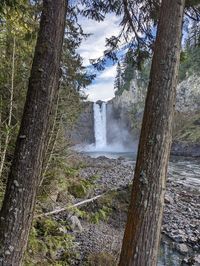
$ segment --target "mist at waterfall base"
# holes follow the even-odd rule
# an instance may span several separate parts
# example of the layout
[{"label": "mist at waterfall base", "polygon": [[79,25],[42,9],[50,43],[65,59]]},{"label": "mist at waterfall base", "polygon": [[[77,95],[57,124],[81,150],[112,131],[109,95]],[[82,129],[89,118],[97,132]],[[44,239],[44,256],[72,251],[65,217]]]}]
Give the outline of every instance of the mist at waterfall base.
[{"label": "mist at waterfall base", "polygon": [[133,137],[130,134],[127,129],[120,124],[118,120],[114,119],[111,115],[108,115],[107,104],[108,103],[99,101],[100,102],[93,103],[94,125],[94,133],[95,143],[91,144],[83,144],[76,146],[76,150],[83,152],[92,156],[93,157],[104,156],[112,158],[116,158],[120,156],[129,157],[135,157],[137,150],[137,141],[132,141]]}]

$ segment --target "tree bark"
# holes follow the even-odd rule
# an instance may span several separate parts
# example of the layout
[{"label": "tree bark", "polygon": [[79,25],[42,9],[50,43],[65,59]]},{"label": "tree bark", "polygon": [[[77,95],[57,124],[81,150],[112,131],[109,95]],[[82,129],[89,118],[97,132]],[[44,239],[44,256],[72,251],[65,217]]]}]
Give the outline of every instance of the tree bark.
[{"label": "tree bark", "polygon": [[181,43],[181,33],[185,0],[163,0],[160,11],[160,16],[157,35],[152,63],[149,83],[142,126],[132,191],[131,201],[128,214],[128,218],[125,231],[119,266],[153,266],[157,265],[157,257],[159,248],[161,227],[163,210],[167,168],[172,138],[172,121],[174,113],[175,99]]},{"label": "tree bark", "polygon": [[30,78],[25,106],[19,134],[17,140],[14,157],[9,175],[3,205],[0,214],[0,265],[7,266],[17,266],[21,265],[24,252],[27,244],[28,236],[31,225],[35,203],[37,189],[40,181],[43,158],[45,150],[45,144],[47,140],[48,125],[50,114],[53,108],[54,99],[57,95],[58,91],[60,74],[60,64],[63,41],[65,24],[66,8],[66,0],[44,0],[40,26]]}]

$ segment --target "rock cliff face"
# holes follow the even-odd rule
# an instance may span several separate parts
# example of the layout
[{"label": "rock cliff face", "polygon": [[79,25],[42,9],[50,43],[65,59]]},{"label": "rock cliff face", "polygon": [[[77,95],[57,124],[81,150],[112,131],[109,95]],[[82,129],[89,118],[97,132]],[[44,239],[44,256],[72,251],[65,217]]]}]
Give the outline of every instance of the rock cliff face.
[{"label": "rock cliff face", "polygon": [[200,76],[194,75],[192,76],[191,76],[187,79],[181,82],[178,86],[177,91],[177,95],[176,110],[182,113],[192,113],[196,112],[200,110]]},{"label": "rock cliff face", "polygon": [[72,142],[74,145],[79,144],[90,144],[95,142],[94,137],[94,128],[93,109],[93,103],[91,102],[84,102],[82,108],[83,111],[82,111],[80,116],[71,133],[70,134],[70,138]]},{"label": "rock cliff face", "polygon": [[[179,84],[177,88],[177,92],[176,111],[186,113],[191,112],[195,112],[200,110],[200,76],[194,75],[188,78],[180,83]],[[130,87],[130,89],[128,92],[127,90],[123,91],[122,95],[114,97],[109,103],[113,105],[113,108],[118,109],[116,108],[129,109],[134,108],[135,105],[137,105],[137,111],[140,112],[142,111],[144,107],[144,103],[146,95],[146,88],[143,88],[139,86],[137,80],[133,80]]]},{"label": "rock cliff face", "polygon": [[138,81],[137,80],[133,80],[132,79],[130,88],[128,91],[126,90],[123,91],[122,95],[118,96],[116,96],[109,102],[112,103],[114,107],[119,107],[117,106],[126,107],[130,107],[135,104],[136,104],[139,102],[143,102],[146,94],[146,89],[142,88],[138,85]]},{"label": "rock cliff face", "polygon": [[[132,135],[132,141],[134,137],[135,138],[138,138],[143,113],[144,105],[146,94],[146,88],[139,87],[137,80],[132,80],[129,92],[128,90],[124,90],[122,94],[123,95],[117,96],[108,102],[107,106],[108,112],[108,120],[114,118],[121,127],[124,130],[130,132],[131,137]],[[128,141],[130,141],[130,137],[129,136]]]},{"label": "rock cliff face", "polygon": [[[197,123],[200,116],[200,76],[193,75],[179,84],[177,88],[176,114],[175,118],[174,127],[175,128],[174,141],[172,148],[172,154],[185,155],[200,156],[200,123]],[[115,97],[107,103],[107,140],[108,144],[113,144],[120,143],[124,146],[129,147],[131,143],[134,143],[139,137],[146,94],[146,88],[140,86],[138,80],[133,80],[129,91],[123,91],[122,95]],[[71,134],[71,137],[73,144],[90,144],[95,142],[94,131],[94,123],[93,102],[85,102],[83,105],[83,111]]]},{"label": "rock cliff face", "polygon": [[130,145],[133,144],[134,140],[131,128],[131,120],[129,112],[129,110],[125,108],[122,107],[124,106],[116,106],[116,107],[111,103],[113,102],[108,102],[107,105],[107,143],[111,145],[117,145],[121,144],[121,146],[128,148],[130,148]]},{"label": "rock cliff face", "polygon": [[[185,155],[200,156],[200,137],[198,133],[200,130],[200,124],[196,123],[198,114],[200,113],[200,76],[193,75],[188,78],[180,83],[177,88],[176,109],[175,123],[174,128],[175,128],[174,141],[172,148],[172,153],[179,155]],[[112,110],[112,114],[117,114],[118,123],[122,123],[123,127],[124,128],[131,132],[132,137],[138,137],[140,130],[146,94],[146,89],[139,86],[137,80],[133,80],[129,91],[123,91],[122,95],[117,96],[108,102],[109,110]],[[177,127],[176,123],[179,124],[181,119],[181,126]]]}]

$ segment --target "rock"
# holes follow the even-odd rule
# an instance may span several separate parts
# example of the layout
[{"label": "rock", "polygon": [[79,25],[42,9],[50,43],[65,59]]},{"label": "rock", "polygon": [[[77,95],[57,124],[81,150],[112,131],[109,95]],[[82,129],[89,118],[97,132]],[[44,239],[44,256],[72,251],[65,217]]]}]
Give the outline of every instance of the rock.
[{"label": "rock", "polygon": [[174,230],[172,233],[172,237],[175,242],[181,243],[185,243],[187,239],[184,231],[179,229],[180,230]]},{"label": "rock", "polygon": [[187,258],[186,258],[183,260],[181,265],[197,266],[200,266],[200,254],[194,256]]},{"label": "rock", "polygon": [[165,196],[164,202],[167,204],[173,204],[174,202],[173,198],[171,197],[167,194]]},{"label": "rock", "polygon": [[180,83],[179,84],[177,88],[176,105],[176,110],[180,112],[184,112],[185,113],[198,111],[200,107],[199,103],[200,95],[200,78],[199,76],[191,75],[191,76]]},{"label": "rock", "polygon": [[103,101],[99,100],[95,103],[101,106],[103,103]]},{"label": "rock", "polygon": [[176,248],[181,254],[186,254],[190,251],[189,250],[186,244],[178,244],[177,243]]},{"label": "rock", "polygon": [[55,191],[51,193],[51,200],[55,202],[57,201],[57,196],[58,198],[59,191]]},{"label": "rock", "polygon": [[200,157],[200,144],[198,143],[187,143],[179,141],[175,141],[172,143],[171,154],[174,155],[179,156],[183,156],[188,157],[186,156],[196,157]]},{"label": "rock", "polygon": [[79,231],[80,232],[84,231],[83,230],[83,228],[79,219],[76,215],[72,215],[72,217],[70,214],[68,219],[70,220],[71,224],[72,225],[70,225],[72,230],[75,231],[76,227]]},{"label": "rock", "polygon": [[81,144],[85,143],[87,144],[91,144],[95,142],[94,133],[94,128],[93,109],[93,103],[91,102],[84,102],[82,107],[83,109],[82,113],[80,115],[76,124],[74,125],[73,130],[67,131],[66,129],[66,134],[68,135],[71,140],[73,144]]}]

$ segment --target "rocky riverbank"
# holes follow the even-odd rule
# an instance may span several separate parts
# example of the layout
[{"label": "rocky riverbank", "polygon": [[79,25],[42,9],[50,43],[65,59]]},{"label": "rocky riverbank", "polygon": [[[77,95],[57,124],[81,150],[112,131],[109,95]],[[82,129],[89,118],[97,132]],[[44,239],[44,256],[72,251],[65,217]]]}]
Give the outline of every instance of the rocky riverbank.
[{"label": "rocky riverbank", "polygon": [[185,156],[196,157],[200,157],[200,144],[198,143],[194,143],[184,142],[174,141],[172,145],[171,154],[177,156]]},{"label": "rocky riverbank", "polygon": [[[94,218],[96,214],[98,218],[92,222],[85,218],[80,219],[83,228],[82,232],[75,233],[78,252],[81,254],[75,265],[84,265],[85,261],[89,265],[101,265],[107,258],[110,262],[106,265],[116,265],[120,252],[121,243],[126,219],[127,210],[130,198],[131,185],[134,171],[134,162],[127,159],[120,158],[116,159],[109,159],[105,157],[93,158],[81,155],[80,159],[84,165],[79,172],[79,176],[80,180],[89,180],[95,176],[95,186],[88,191],[87,197],[92,197],[104,193],[105,195],[92,203],[82,207],[81,210],[88,213]],[[186,265],[200,265],[197,261],[200,250],[200,228],[199,224],[200,218],[200,192],[199,188],[200,180],[200,174],[198,166],[198,161],[183,159],[180,161],[173,160],[170,164],[167,183],[167,189],[165,199],[165,204],[162,231],[162,244],[169,243],[175,253],[178,252],[177,259],[177,264],[163,264],[163,259],[161,254],[159,265],[183,265],[181,261],[185,261]],[[196,256],[196,263],[192,264],[188,262],[190,256]]]}]

